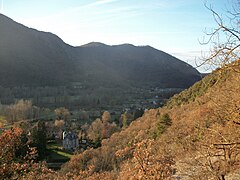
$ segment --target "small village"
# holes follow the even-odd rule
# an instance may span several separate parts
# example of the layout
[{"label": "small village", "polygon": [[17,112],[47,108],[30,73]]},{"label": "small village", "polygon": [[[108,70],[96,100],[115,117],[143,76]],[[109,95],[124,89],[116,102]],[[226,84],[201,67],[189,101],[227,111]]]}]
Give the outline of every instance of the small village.
[{"label": "small village", "polygon": [[[48,167],[57,170],[65,163],[70,160],[71,156],[77,153],[82,152],[89,148],[98,148],[101,144],[101,140],[108,138],[115,132],[127,127],[133,121],[139,117],[141,117],[143,113],[149,109],[162,106],[167,99],[174,94],[182,90],[178,88],[169,88],[165,89],[157,88],[144,89],[138,88],[127,90],[123,92],[123,97],[128,96],[126,100],[123,98],[118,103],[116,98],[114,103],[109,103],[108,98],[103,101],[98,98],[98,102],[94,105],[81,107],[82,106],[66,107],[67,103],[66,102],[77,97],[67,95],[60,104],[56,101],[52,101],[57,105],[64,105],[56,108],[50,104],[52,98],[61,99],[61,94],[57,98],[54,90],[52,95],[48,88],[41,89],[41,93],[45,91],[47,96],[37,100],[33,99],[12,99],[16,103],[9,105],[5,105],[4,103],[11,99],[4,96],[0,97],[0,118],[0,132],[2,132],[15,126],[25,129],[26,137],[26,143],[31,144],[38,147],[39,160],[43,160],[47,162]],[[61,87],[68,92],[86,91],[82,83],[75,83],[70,87]],[[49,108],[38,106],[38,102],[40,106],[41,103],[48,104]],[[14,98],[14,90],[10,90],[9,95]],[[0,91],[4,92],[7,90],[2,87]],[[6,117],[2,120],[1,117]]]}]

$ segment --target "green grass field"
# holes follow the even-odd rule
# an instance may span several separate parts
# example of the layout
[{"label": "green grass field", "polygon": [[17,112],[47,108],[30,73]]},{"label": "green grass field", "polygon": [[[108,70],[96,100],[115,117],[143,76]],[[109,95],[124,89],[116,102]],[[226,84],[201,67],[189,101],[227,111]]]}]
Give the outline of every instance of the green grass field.
[{"label": "green grass field", "polygon": [[48,143],[47,146],[48,155],[47,158],[49,162],[65,162],[69,160],[71,158],[72,154],[72,153],[62,150],[62,148],[60,144],[54,143],[50,142],[52,143]]}]

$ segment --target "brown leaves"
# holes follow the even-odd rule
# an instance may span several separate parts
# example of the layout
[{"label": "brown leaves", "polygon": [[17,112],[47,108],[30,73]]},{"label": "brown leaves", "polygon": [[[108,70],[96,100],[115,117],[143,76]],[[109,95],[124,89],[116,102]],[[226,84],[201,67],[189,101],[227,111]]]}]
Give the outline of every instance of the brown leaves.
[{"label": "brown leaves", "polygon": [[156,148],[156,142],[153,140],[147,139],[135,144],[134,148],[126,148],[116,153],[118,156],[122,156],[122,155],[126,156],[126,152],[127,152],[131,151],[133,154],[133,158],[126,162],[122,167],[120,175],[122,179],[170,179],[170,177],[174,174],[175,170],[173,166],[175,163],[173,159],[174,158],[169,155],[165,154],[159,154],[159,153]]},{"label": "brown leaves", "polygon": [[[21,136],[23,132],[20,128],[12,128],[11,130],[7,130],[2,133],[0,137],[0,178],[7,179],[33,179],[37,177],[38,176],[43,176],[42,177],[49,173],[52,175],[53,171],[49,170],[44,163],[35,163],[36,157],[37,157],[37,153],[36,148],[33,148],[28,146],[28,148],[27,152],[24,157],[17,157],[16,155],[16,151],[22,146],[21,141]],[[37,178],[40,179],[42,178]]]},{"label": "brown leaves", "polygon": [[20,136],[22,132],[23,131],[19,128],[11,128],[13,129],[4,131],[0,137],[0,164],[7,162],[11,162],[14,159],[17,148],[20,144]]}]

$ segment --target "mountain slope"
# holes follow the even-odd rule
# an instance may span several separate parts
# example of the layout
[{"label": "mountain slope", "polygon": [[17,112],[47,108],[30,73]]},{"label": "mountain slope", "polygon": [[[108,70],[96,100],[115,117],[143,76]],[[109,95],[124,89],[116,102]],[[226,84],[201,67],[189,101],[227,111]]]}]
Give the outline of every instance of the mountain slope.
[{"label": "mountain slope", "polygon": [[67,82],[81,82],[86,81],[94,86],[98,85],[117,84],[121,86],[123,84],[131,86],[133,85],[140,86],[144,85],[164,87],[187,87],[200,79],[200,74],[194,68],[187,64],[168,54],[148,46],[144,47],[138,47],[128,44],[114,46],[110,46],[100,43],[90,43],[86,45],[78,47],[73,47],[66,44],[58,37],[54,34],[38,31],[24,26],[16,22],[5,16],[0,14],[0,34],[1,38],[0,45],[0,64],[1,68],[0,75],[0,84],[3,86],[27,86],[66,85]]},{"label": "mountain slope", "polygon": [[[101,148],[88,150],[75,156],[63,167],[62,172],[66,174],[67,172],[74,177],[80,177],[88,179],[94,178],[107,177],[106,179],[117,179],[118,176],[122,179],[166,179],[172,176],[172,178],[195,179],[239,179],[240,157],[239,151],[240,145],[239,139],[240,101],[240,75],[239,77],[240,64],[236,67],[239,71],[231,70],[226,70],[216,71],[199,82],[187,90],[175,96],[165,108],[149,110],[142,117],[131,123],[129,127],[118,133],[113,134],[109,139],[103,140]],[[172,123],[164,124],[162,120],[168,114]],[[185,100],[191,95],[195,98]]]},{"label": "mountain slope", "polygon": [[[1,85],[11,85],[15,86],[20,85],[31,85],[58,84],[61,80],[66,81],[68,77],[68,74],[73,67],[71,64],[68,52],[69,46],[64,43],[61,39],[54,35],[50,33],[41,32],[33,29],[28,28],[24,26],[13,21],[5,16],[0,14],[0,33],[1,37],[0,46],[0,64],[1,68],[0,75],[0,81]],[[62,78],[65,73],[64,78]]]},{"label": "mountain slope", "polygon": [[162,87],[188,87],[192,84],[200,79],[199,73],[193,68],[189,65],[166,53],[155,49],[149,46],[138,47],[128,44],[119,45],[113,46],[109,46],[95,43],[95,45],[91,44],[85,45],[78,48],[78,52],[79,64],[91,64],[88,68],[87,65],[85,67],[88,71],[93,73],[92,75],[96,78],[108,78],[112,76],[112,74],[125,80],[129,81],[133,83],[146,84]]}]

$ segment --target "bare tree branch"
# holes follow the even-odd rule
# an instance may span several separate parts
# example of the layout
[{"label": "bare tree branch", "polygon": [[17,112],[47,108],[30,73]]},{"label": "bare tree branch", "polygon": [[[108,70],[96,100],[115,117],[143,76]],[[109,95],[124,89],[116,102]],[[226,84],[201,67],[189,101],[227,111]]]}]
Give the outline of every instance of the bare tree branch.
[{"label": "bare tree branch", "polygon": [[205,32],[205,36],[200,44],[205,45],[211,45],[210,51],[209,55],[202,58],[203,59],[201,63],[196,66],[198,67],[202,66],[206,64],[212,65],[218,67],[225,67],[233,69],[237,65],[239,65],[239,63],[234,63],[232,62],[240,61],[240,3],[239,1],[233,5],[232,6],[231,10],[227,10],[225,16],[222,16],[215,11],[212,6],[205,3],[205,7],[213,14],[214,21],[216,22],[216,28],[212,30],[209,32]]}]

